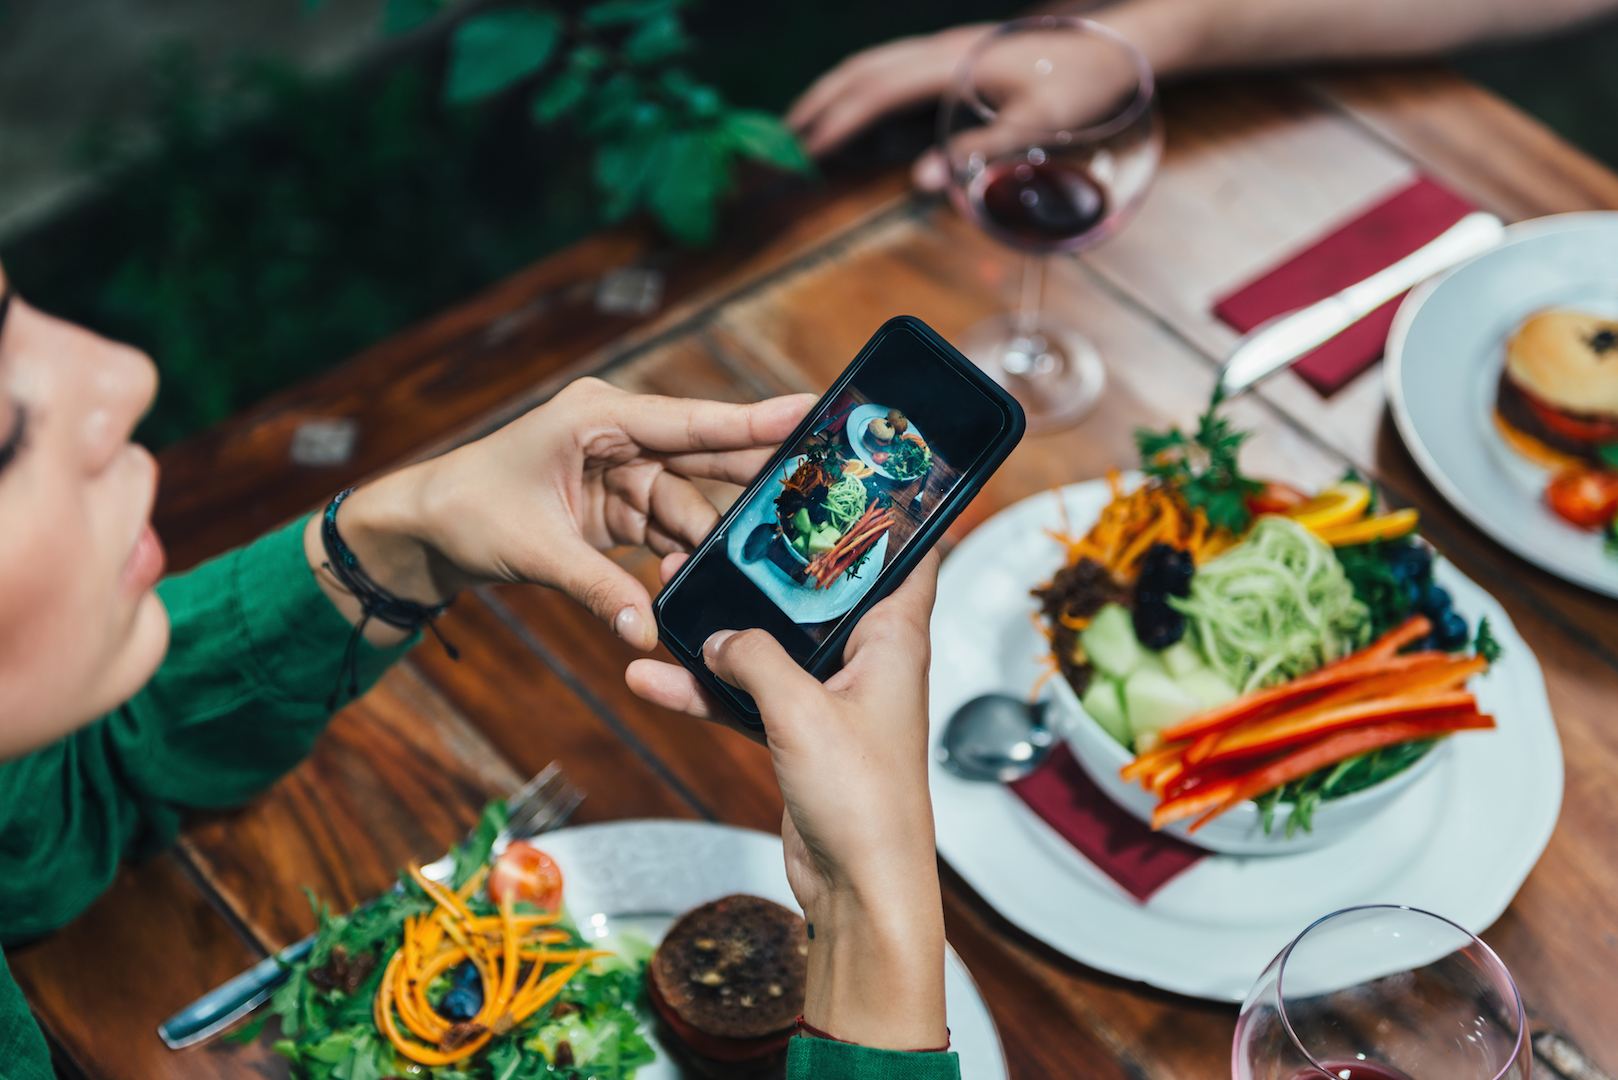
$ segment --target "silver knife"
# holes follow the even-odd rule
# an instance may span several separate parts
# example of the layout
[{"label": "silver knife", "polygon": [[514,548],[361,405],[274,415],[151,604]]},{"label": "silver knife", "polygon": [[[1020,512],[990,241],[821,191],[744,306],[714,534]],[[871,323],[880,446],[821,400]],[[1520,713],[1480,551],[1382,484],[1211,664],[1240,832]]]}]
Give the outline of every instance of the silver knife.
[{"label": "silver knife", "polygon": [[1505,228],[1499,217],[1482,211],[1469,214],[1427,244],[1389,266],[1321,301],[1266,321],[1242,337],[1229,352],[1221,378],[1227,397],[1234,397],[1323,344],[1392,299],[1430,277],[1455,266],[1499,244]]}]

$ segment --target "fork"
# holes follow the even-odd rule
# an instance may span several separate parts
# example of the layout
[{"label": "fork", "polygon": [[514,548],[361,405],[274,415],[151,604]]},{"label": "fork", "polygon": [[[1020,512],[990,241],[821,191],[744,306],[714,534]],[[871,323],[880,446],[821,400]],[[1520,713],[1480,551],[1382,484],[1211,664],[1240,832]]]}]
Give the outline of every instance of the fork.
[{"label": "fork", "polygon": [[[157,1034],[170,1049],[182,1049],[205,1042],[257,1009],[289,976],[289,966],[305,958],[314,946],[314,933],[265,958],[202,996],[160,1024]],[[493,842],[492,854],[499,855],[513,841],[529,838],[564,824],[581,802],[585,794],[568,782],[554,761],[525,784],[505,802],[508,820]],[[440,884],[451,879],[455,864],[453,849],[421,869],[424,876]]]}]

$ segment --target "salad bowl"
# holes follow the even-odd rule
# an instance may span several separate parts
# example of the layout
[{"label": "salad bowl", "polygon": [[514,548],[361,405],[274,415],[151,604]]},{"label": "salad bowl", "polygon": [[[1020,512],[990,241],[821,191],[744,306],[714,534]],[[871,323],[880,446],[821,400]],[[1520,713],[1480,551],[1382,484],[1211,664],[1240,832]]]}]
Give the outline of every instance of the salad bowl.
[{"label": "salad bowl", "polygon": [[[1174,822],[1162,830],[1195,846],[1226,855],[1292,855],[1337,843],[1395,806],[1406,793],[1437,768],[1450,750],[1450,742],[1443,739],[1408,767],[1371,786],[1354,793],[1321,801],[1313,813],[1311,830],[1290,832],[1284,827],[1285,807],[1277,814],[1274,826],[1266,832],[1259,807],[1251,800],[1234,807],[1192,834],[1189,821]],[[1048,723],[1065,741],[1088,777],[1108,798],[1141,821],[1150,824],[1159,796],[1120,775],[1134,756],[1088,713],[1066,679],[1050,679]]]}]

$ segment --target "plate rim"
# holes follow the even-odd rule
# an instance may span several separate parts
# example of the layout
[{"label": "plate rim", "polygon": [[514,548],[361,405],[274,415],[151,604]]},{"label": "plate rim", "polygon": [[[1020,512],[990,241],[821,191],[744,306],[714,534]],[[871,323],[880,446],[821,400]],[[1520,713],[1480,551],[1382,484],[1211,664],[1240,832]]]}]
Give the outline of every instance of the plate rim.
[{"label": "plate rim", "polygon": [[1502,243],[1418,285],[1407,294],[1396,311],[1384,352],[1383,373],[1385,393],[1396,429],[1422,474],[1457,511],[1479,530],[1517,557],[1556,577],[1602,595],[1618,598],[1618,561],[1610,574],[1587,573],[1583,567],[1555,564],[1539,556],[1534,547],[1500,525],[1446,473],[1420,433],[1404,392],[1405,341],[1428,299],[1456,272],[1525,240],[1574,230],[1594,220],[1618,226],[1618,211],[1576,211],[1525,220],[1506,226]]},{"label": "plate rim", "polygon": [[[943,825],[951,816],[937,809],[939,794],[935,785],[935,813],[940,819],[939,851],[960,875],[996,913],[1054,950],[1098,971],[1194,999],[1240,1003],[1246,986],[1219,985],[1226,976],[1198,968],[1166,969],[1137,950],[1099,946],[1096,934],[1082,944],[1041,924],[1041,914],[1014,900],[1008,904],[1005,886],[961,856],[960,845],[951,845]],[[1498,600],[1446,561],[1446,572],[1477,591],[1508,648],[1526,658],[1511,688],[1513,707],[1521,709],[1525,700],[1548,730],[1545,767],[1555,780],[1547,786],[1538,826],[1519,841],[1522,858],[1510,864],[1496,859],[1493,864],[1508,871],[1496,874],[1497,888],[1488,893],[1473,887],[1467,896],[1490,895],[1494,898],[1470,911],[1450,913],[1463,919],[1474,932],[1483,933],[1507,909],[1538,862],[1559,821],[1565,777],[1562,751],[1539,663]],[[990,525],[1005,515],[1030,512],[1024,508],[1038,500],[1058,497],[1066,507],[1076,492],[1104,493],[1105,480],[1095,479],[1039,491],[1002,509],[979,526],[952,551],[944,569],[982,534],[987,545],[993,537]],[[1060,844],[1066,844],[1052,829],[1007,792],[1001,792],[1018,824],[1049,833]],[[1108,907],[1094,903],[1099,893],[1088,885],[1072,884],[1074,901],[1091,913],[1091,922]],[[1425,861],[1433,840],[1424,839],[1412,858]],[[1297,856],[1255,856],[1278,866],[1291,857],[1308,857],[1307,851]],[[1190,925],[1176,915],[1158,913],[1165,925]],[[1277,935],[1278,949],[1302,924]],[[934,760],[932,776],[936,779],[944,773]],[[937,720],[930,722],[930,740],[936,736]],[[1249,975],[1255,978],[1263,961]],[[1076,851],[1072,857],[1087,863]],[[1184,976],[1203,972],[1198,979]],[[1091,866],[1092,873],[1107,879]]]}]

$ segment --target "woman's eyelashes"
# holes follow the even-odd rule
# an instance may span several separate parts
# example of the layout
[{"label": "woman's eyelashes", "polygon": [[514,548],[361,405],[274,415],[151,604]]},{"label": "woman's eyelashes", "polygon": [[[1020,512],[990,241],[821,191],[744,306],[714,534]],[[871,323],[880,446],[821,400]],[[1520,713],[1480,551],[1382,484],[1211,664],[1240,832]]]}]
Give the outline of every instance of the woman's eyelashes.
[{"label": "woman's eyelashes", "polygon": [[9,433],[0,444],[0,472],[2,472],[11,464],[26,445],[29,415],[25,406],[18,404],[13,409],[14,417]]}]

